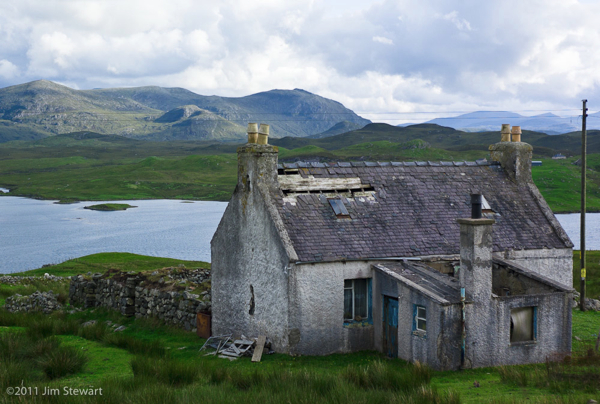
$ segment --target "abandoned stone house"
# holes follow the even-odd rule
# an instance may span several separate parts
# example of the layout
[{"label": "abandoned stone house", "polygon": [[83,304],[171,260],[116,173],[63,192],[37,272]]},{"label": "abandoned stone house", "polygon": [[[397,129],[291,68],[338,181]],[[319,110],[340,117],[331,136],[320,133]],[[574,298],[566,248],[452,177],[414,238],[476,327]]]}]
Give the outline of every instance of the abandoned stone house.
[{"label": "abandoned stone house", "polygon": [[[490,147],[492,161],[463,162],[311,163],[278,164],[278,149],[267,142],[268,126],[263,126],[257,140],[256,124],[249,125],[249,143],[238,149],[238,183],[212,241],[212,335],[232,334],[249,336],[268,335],[276,351],[304,355],[317,355],[375,349],[406,360],[423,362],[439,370],[539,362],[571,351],[572,244],[531,179],[532,146],[519,141],[511,141],[503,127],[502,141]],[[483,216],[472,218],[472,194],[481,195]]]}]

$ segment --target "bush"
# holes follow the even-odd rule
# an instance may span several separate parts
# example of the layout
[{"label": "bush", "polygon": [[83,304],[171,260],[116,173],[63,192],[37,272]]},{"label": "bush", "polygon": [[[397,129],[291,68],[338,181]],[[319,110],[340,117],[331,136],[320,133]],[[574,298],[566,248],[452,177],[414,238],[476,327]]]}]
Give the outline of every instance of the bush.
[{"label": "bush", "polygon": [[77,373],[83,370],[88,360],[86,356],[80,351],[71,347],[64,347],[60,346],[46,354],[38,360],[38,364],[47,377],[51,379],[59,378],[69,374]]}]

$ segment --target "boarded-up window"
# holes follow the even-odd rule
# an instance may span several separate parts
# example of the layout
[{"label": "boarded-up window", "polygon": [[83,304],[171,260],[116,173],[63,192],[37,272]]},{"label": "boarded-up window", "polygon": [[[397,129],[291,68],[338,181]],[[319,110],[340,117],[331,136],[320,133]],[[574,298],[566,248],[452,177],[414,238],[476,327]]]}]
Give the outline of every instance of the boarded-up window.
[{"label": "boarded-up window", "polygon": [[536,339],[536,307],[524,307],[511,310],[510,335],[510,343],[516,342],[533,341]]}]

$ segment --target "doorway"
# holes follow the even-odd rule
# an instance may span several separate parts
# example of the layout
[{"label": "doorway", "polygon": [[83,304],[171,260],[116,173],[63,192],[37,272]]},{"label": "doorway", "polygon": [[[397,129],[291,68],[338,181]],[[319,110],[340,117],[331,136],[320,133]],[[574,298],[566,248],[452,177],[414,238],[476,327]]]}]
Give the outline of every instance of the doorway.
[{"label": "doorway", "polygon": [[383,351],[389,358],[398,358],[398,353],[398,299],[387,296],[383,296]]}]

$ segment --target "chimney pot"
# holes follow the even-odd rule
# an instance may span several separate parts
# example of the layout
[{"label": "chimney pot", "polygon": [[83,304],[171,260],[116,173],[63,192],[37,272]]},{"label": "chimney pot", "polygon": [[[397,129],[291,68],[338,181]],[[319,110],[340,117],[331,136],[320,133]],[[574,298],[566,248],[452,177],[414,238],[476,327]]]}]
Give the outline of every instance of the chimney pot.
[{"label": "chimney pot", "polygon": [[521,127],[519,126],[513,126],[511,130],[512,137],[512,141],[515,142],[520,142],[521,140]]},{"label": "chimney pot", "polygon": [[482,217],[482,195],[480,194],[471,194],[471,205],[472,209],[471,218],[474,219],[481,219]]},{"label": "chimney pot", "polygon": [[510,124],[502,124],[501,131],[501,141],[504,142],[510,142]]},{"label": "chimney pot", "polygon": [[262,144],[264,145],[268,144],[269,129],[269,125],[267,124],[262,124],[261,122],[258,132],[258,144]]},{"label": "chimney pot", "polygon": [[248,135],[248,143],[257,143],[258,137],[258,127],[257,123],[248,123],[247,133]]}]

